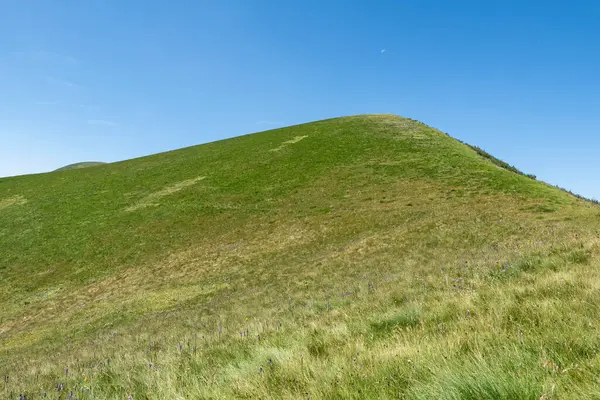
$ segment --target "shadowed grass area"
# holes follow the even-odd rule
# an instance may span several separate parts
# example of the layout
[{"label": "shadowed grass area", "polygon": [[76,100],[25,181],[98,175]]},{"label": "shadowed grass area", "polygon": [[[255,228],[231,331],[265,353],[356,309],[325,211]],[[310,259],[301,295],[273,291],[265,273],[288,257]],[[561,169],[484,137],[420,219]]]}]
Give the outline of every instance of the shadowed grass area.
[{"label": "shadowed grass area", "polygon": [[412,307],[410,307],[399,312],[389,318],[386,318],[373,323],[371,325],[373,332],[376,336],[389,335],[393,333],[397,329],[413,327],[420,323],[420,311]]},{"label": "shadowed grass area", "polygon": [[596,205],[518,173],[482,153],[414,120],[388,115],[368,115],[333,119],[274,130],[99,167],[0,179],[0,376],[9,376],[0,386],[5,396],[65,398],[73,391],[79,399],[259,398],[553,399],[597,397],[600,332],[596,305],[600,303],[598,257],[600,210]]}]

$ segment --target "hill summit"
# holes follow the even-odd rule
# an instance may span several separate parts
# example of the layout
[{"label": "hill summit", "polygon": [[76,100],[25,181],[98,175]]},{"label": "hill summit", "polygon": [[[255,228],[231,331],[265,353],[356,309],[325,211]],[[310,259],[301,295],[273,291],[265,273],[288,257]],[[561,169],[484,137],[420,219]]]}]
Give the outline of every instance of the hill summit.
[{"label": "hill summit", "polygon": [[312,398],[502,399],[583,398],[599,395],[596,380],[600,326],[593,304],[600,304],[597,232],[600,214],[597,206],[523,174],[483,152],[419,122],[392,115],[363,115],[331,119],[253,134],[93,168],[0,179],[0,375],[6,375],[5,392],[13,396],[74,389],[80,398]]},{"label": "hill summit", "polygon": [[70,164],[68,165],[60,168],[55,171],[71,170],[74,169],[78,169],[96,166],[103,165],[107,163],[101,162],[81,162],[79,163]]}]

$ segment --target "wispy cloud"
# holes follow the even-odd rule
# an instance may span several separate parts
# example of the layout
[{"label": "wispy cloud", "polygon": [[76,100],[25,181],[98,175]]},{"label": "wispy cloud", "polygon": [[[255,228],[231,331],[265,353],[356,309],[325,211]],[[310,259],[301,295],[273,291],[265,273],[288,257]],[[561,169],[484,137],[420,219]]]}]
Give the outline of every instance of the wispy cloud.
[{"label": "wispy cloud", "polygon": [[16,56],[23,59],[31,62],[40,63],[48,63],[63,64],[75,66],[81,64],[81,60],[73,56],[69,55],[51,51],[39,50],[33,51],[26,51],[17,53]]},{"label": "wispy cloud", "polygon": [[384,54],[387,50],[386,49],[382,49],[381,52],[381,54]]},{"label": "wispy cloud", "polygon": [[91,119],[86,122],[91,125],[92,125],[108,127],[116,127],[119,125],[118,124],[114,122],[109,120],[99,119]]},{"label": "wispy cloud", "polygon": [[68,80],[51,76],[47,76],[46,79],[47,83],[54,85],[62,86],[72,88],[82,88],[83,86]]},{"label": "wispy cloud", "polygon": [[57,102],[53,101],[36,101],[35,104],[37,105],[46,106],[50,105],[54,105],[58,104]]},{"label": "wispy cloud", "polygon": [[79,108],[88,112],[97,112],[95,113],[101,112],[101,107],[96,105],[88,104],[77,104],[76,106]]},{"label": "wispy cloud", "polygon": [[257,125],[268,125],[272,126],[279,125],[284,125],[284,122],[277,121],[263,120],[262,120],[257,122]]}]

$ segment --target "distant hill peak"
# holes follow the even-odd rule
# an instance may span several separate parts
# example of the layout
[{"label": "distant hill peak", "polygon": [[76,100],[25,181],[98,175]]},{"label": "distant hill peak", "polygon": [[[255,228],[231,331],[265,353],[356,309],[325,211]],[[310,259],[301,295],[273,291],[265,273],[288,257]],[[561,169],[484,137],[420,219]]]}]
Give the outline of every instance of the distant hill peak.
[{"label": "distant hill peak", "polygon": [[55,171],[60,171],[78,169],[92,167],[107,164],[104,162],[79,162],[81,163],[76,163],[65,166],[58,169]]}]

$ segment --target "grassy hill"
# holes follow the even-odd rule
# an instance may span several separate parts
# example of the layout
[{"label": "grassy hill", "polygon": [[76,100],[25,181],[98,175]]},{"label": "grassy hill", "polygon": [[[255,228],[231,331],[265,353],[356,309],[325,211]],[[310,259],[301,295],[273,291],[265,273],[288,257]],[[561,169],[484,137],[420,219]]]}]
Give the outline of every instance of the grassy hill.
[{"label": "grassy hill", "polygon": [[599,398],[600,291],[599,246],[600,210],[597,206],[510,169],[497,160],[417,121],[389,115],[367,115],[332,119],[254,134],[94,168],[0,179],[0,376],[6,375],[3,396],[66,398],[71,392],[80,399],[286,398],[526,399]]},{"label": "grassy hill", "polygon": [[79,162],[81,163],[76,163],[65,166],[58,169],[56,170],[59,171],[68,170],[84,168],[102,165],[107,164],[103,162]]}]

